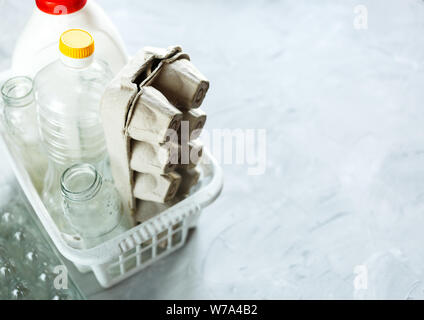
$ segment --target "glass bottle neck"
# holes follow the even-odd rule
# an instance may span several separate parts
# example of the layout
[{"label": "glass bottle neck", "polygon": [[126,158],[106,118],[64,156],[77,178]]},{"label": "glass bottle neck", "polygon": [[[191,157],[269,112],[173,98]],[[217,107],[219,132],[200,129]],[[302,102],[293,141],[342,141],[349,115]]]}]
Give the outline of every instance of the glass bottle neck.
[{"label": "glass bottle neck", "polygon": [[99,192],[101,188],[102,184],[102,178],[95,168],[95,167],[89,164],[79,164],[71,167],[66,170],[63,174],[61,178],[61,191],[63,196],[68,200],[76,202],[82,202],[90,200],[94,198]]},{"label": "glass bottle neck", "polygon": [[25,77],[14,77],[6,82],[1,89],[1,93],[3,100],[7,106],[18,108],[21,107],[25,107],[34,102],[35,100],[34,96],[33,83],[32,79]]}]

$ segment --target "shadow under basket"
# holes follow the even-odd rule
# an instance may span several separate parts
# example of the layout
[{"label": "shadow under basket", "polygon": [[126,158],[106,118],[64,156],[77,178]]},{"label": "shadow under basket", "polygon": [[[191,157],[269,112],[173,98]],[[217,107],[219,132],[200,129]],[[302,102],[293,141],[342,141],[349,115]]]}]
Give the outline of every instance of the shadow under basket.
[{"label": "shadow under basket", "polygon": [[[195,227],[202,210],[216,200],[223,188],[223,175],[221,167],[209,152],[205,149],[203,158],[198,167],[201,172],[201,179],[188,197],[153,218],[110,240],[94,248],[83,250],[76,249],[67,244],[49,214],[33,184],[30,177],[23,164],[16,149],[11,145],[2,125],[0,143],[4,144],[4,149],[19,183],[37,215],[42,225],[58,250],[63,256],[75,264],[81,272],[92,271],[102,287],[108,288],[117,284],[177,250],[185,244],[189,230]],[[11,76],[10,72],[0,73],[0,85]]]}]

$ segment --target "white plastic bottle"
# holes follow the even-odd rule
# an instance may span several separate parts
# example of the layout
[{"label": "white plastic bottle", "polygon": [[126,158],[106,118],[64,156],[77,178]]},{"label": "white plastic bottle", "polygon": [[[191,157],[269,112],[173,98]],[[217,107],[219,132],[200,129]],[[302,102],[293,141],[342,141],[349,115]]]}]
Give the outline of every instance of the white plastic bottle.
[{"label": "white plastic bottle", "polygon": [[35,94],[38,105],[38,122],[43,145],[49,159],[48,167],[42,191],[42,199],[53,219],[63,234],[72,237],[73,232],[64,216],[61,205],[60,180],[62,173],[71,166],[78,163],[87,163],[93,165],[103,177],[111,176],[108,169],[108,158],[100,114],[100,100],[107,84],[112,80],[113,76],[107,64],[101,60],[94,57],[94,40],[87,31],[76,29],[72,29],[63,33],[57,50],[61,52],[60,59],[43,68],[35,77]]},{"label": "white plastic bottle", "polygon": [[32,77],[45,66],[59,58],[57,47],[58,47],[57,40],[64,31],[71,29],[83,29],[90,33],[96,40],[96,56],[108,63],[113,73],[116,74],[127,62],[127,56],[122,39],[112,22],[101,7],[92,0],[36,0],[36,6],[32,15],[18,41],[12,59],[12,69],[15,74],[26,75]]}]

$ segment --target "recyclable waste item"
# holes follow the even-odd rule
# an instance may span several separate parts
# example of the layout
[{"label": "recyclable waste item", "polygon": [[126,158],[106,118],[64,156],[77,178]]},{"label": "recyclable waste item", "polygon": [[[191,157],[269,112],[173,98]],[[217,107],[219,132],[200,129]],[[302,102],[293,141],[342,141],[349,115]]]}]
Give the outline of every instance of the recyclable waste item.
[{"label": "recyclable waste item", "polygon": [[[164,203],[146,200],[137,200],[136,208],[136,212],[134,216],[135,221],[139,223],[143,223],[160,214],[171,208],[181,201],[182,201],[191,195],[195,190],[202,178],[202,172],[199,168],[200,165],[192,169],[181,168],[177,168],[175,173],[178,173],[181,178],[178,190],[175,196],[170,200],[163,202]],[[137,182],[135,188],[135,194],[137,191]]]},{"label": "recyclable waste item", "polygon": [[181,183],[181,177],[178,173],[174,172],[158,175],[146,173],[136,172],[135,174],[134,195],[137,199],[162,203],[172,200],[175,196]]},{"label": "recyclable waste item", "polygon": [[185,169],[194,169],[197,165],[201,159],[203,154],[203,144],[200,139],[196,139],[198,140],[194,140],[187,142],[181,142],[180,149],[180,160],[179,167]]},{"label": "recyclable waste item", "polygon": [[[71,240],[61,232],[58,225],[54,220],[52,212],[41,199],[41,195],[37,193],[20,156],[7,138],[4,130],[0,130],[0,144],[4,144],[5,156],[10,159],[10,164],[19,182],[32,205],[37,216],[53,242],[63,256],[72,262],[82,272],[92,271],[101,286],[108,288],[128,278],[181,248],[186,242],[190,229],[194,228],[203,209],[215,201],[222,189],[223,181],[222,170],[212,155],[205,148],[202,158],[196,167],[199,171],[200,177],[197,184],[191,186],[189,192],[180,194],[180,187],[174,198],[163,204],[145,201],[136,201],[143,204],[137,207],[136,218],[141,208],[144,214],[149,212],[143,208],[145,204],[152,204],[160,206],[149,211],[150,217],[143,216],[146,220],[140,220],[140,224],[123,233],[117,234],[113,238],[86,250],[82,242],[72,242],[78,235],[69,222],[68,224],[74,233]],[[162,161],[163,157],[167,157],[171,159],[180,158],[180,154],[175,155],[173,150],[180,150],[180,141],[184,141],[181,136],[176,137],[172,135],[172,146],[165,137],[165,143],[169,145],[169,149],[163,149],[165,144],[154,141],[148,142],[155,152],[149,153],[160,162],[149,161],[144,164],[151,168]],[[122,102],[132,103],[139,90],[137,85],[129,85],[127,80],[123,79],[123,87],[130,90],[117,91],[118,95],[110,98],[116,102],[115,106],[120,106]],[[127,73],[144,79],[148,76],[138,72],[144,63],[144,56],[139,56],[135,58],[141,63],[130,64],[125,67]],[[171,109],[176,116],[166,126],[179,129],[180,120],[188,111],[180,109],[176,111],[167,104],[167,108],[163,111]],[[128,147],[131,151],[135,139],[127,138],[117,135],[117,147],[127,151],[123,146],[124,141],[130,143]],[[165,166],[154,170],[166,170],[176,176],[181,174],[181,169],[178,163],[169,169]],[[115,119],[116,127],[110,125],[107,129],[120,127],[126,117],[121,113]],[[152,58],[150,72],[156,70],[162,59]],[[4,74],[0,73],[0,83],[8,77],[9,73]],[[93,163],[80,161],[77,163],[87,163],[94,166],[100,174],[99,168]],[[170,101],[163,94],[156,89],[162,95],[160,101]],[[117,107],[118,112],[125,112],[129,109]],[[115,182],[118,192],[122,192],[120,184]],[[84,63],[84,59],[75,65],[80,67]],[[188,56],[181,53],[180,57],[188,59]],[[64,136],[63,132],[59,131],[59,138]],[[58,123],[57,118],[53,118],[54,124]],[[62,218],[67,221],[62,209]],[[127,159],[131,158],[132,154],[128,153]],[[70,90],[77,86],[69,85]],[[70,138],[71,141],[84,141]],[[109,180],[103,173],[103,179]],[[126,162],[127,169],[131,163]],[[57,109],[62,112],[63,106]],[[58,201],[60,207],[63,201]],[[55,143],[59,147],[64,145]],[[183,139],[187,142],[192,139]],[[181,177],[182,184],[185,178]],[[69,60],[63,57],[60,59]],[[155,129],[151,127],[147,130]]]},{"label": "recyclable waste item", "polygon": [[101,59],[109,64],[112,71],[116,74],[127,62],[127,57],[125,48],[123,42],[119,33],[110,19],[101,7],[93,0],[35,0],[36,5],[32,14],[25,28],[17,42],[12,59],[12,68],[15,74],[34,76],[40,70],[58,58],[57,49],[57,41],[63,31],[76,28],[83,29],[89,32],[96,40],[96,55]]},{"label": "recyclable waste item", "polygon": [[37,111],[34,94],[32,78],[19,76],[12,78],[5,82],[1,89],[1,94],[3,101],[3,114],[4,126],[13,144],[18,150],[37,190],[41,191],[43,181],[47,166],[47,159],[41,145],[37,121]]},{"label": "recyclable waste item", "polygon": [[2,192],[3,201],[0,207],[0,300],[64,300],[83,299],[83,296],[70,277],[67,289],[62,289],[53,283],[58,276],[54,268],[64,266],[57,253],[48,241],[46,236],[34,219],[32,210],[19,189],[12,188],[7,196]]},{"label": "recyclable waste item", "polygon": [[94,57],[94,40],[88,32],[82,30],[75,29],[64,32],[60,38],[59,48],[61,53],[60,59],[52,63],[40,71],[35,78],[35,90],[38,107],[38,120],[42,141],[49,160],[42,196],[43,201],[55,222],[68,241],[73,242],[77,247],[79,241],[68,221],[64,216],[61,204],[60,178],[65,170],[75,164],[82,163],[88,163],[93,165],[103,177],[109,178],[108,159],[102,124],[99,111],[100,101],[105,88],[113,76],[106,63]]},{"label": "recyclable waste item", "polygon": [[[151,202],[166,203],[174,199],[181,184],[184,184],[185,193],[189,193],[190,185],[194,184],[193,174],[183,171],[184,180],[175,169],[193,170],[199,162],[203,151],[203,145],[192,137],[198,138],[206,120],[206,114],[199,109],[209,88],[209,82],[191,62],[189,56],[176,46],[165,49],[148,47],[137,54],[107,87],[102,100],[101,111],[113,176],[118,189],[124,201],[125,209],[134,214],[137,210],[137,199]],[[185,132],[179,132],[185,118]],[[179,155],[173,154],[176,148]],[[190,154],[199,155],[191,158]]]},{"label": "recyclable waste item", "polygon": [[[182,123],[183,128],[180,130],[187,130],[187,134],[180,137],[185,140],[181,142],[187,142],[191,140],[194,140],[200,137],[202,130],[204,127],[207,119],[207,115],[203,110],[199,109],[193,109],[183,113],[183,125]],[[184,128],[186,125],[187,129]]]},{"label": "recyclable waste item", "polygon": [[168,130],[172,129],[176,131],[180,126],[183,114],[180,111],[168,102],[168,101],[159,91],[152,87],[147,86],[141,90],[143,90],[143,99],[141,99],[139,95],[134,102],[134,109],[132,110],[131,119],[128,126],[128,135],[137,141],[142,141],[151,142],[156,144],[165,142],[168,137]]},{"label": "recyclable waste item", "polygon": [[165,145],[133,140],[132,145],[132,153],[130,166],[133,171],[148,173],[167,174],[175,170],[178,164],[179,150],[179,144],[169,144]]},{"label": "recyclable waste item", "polygon": [[160,67],[160,72],[158,72],[151,79],[151,85],[163,93],[172,104],[178,108],[188,110],[200,107],[202,104],[210,85],[206,78],[190,61],[188,55],[182,54],[173,54],[173,59],[169,55],[169,49],[151,47],[147,47],[143,50],[146,61],[152,59],[159,59],[163,61],[167,61],[170,63],[163,63]]},{"label": "recyclable waste item", "polygon": [[123,214],[120,196],[116,190],[112,181],[105,180],[97,171],[95,167],[89,164],[77,164],[66,170],[61,177],[61,190],[63,197],[63,207],[65,215],[76,232],[81,236],[84,248],[92,248],[130,229],[133,227],[132,218]]},{"label": "recyclable waste item", "polygon": [[182,178],[182,182],[178,191],[178,194],[184,196],[188,195],[193,187],[198,184],[199,180],[200,180],[201,174],[200,170],[196,167],[192,168],[194,169],[182,169],[184,168],[177,169],[177,171],[180,175]]}]

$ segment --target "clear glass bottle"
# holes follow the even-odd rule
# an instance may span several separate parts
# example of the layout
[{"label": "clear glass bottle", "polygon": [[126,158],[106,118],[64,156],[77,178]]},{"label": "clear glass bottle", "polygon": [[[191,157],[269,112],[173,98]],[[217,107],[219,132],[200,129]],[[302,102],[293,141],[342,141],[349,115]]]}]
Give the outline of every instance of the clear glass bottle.
[{"label": "clear glass bottle", "polygon": [[61,35],[59,47],[61,53],[60,59],[41,70],[35,78],[36,97],[38,104],[38,119],[42,140],[49,158],[49,164],[45,179],[42,198],[53,219],[68,241],[75,239],[72,229],[63,214],[61,205],[60,182],[61,176],[65,170],[74,164],[81,163],[91,163],[104,177],[109,177],[107,152],[100,115],[100,101],[106,86],[113,76],[106,62],[94,58],[94,41],[90,34],[82,30],[69,30]]},{"label": "clear glass bottle", "polygon": [[111,238],[130,229],[132,226],[131,218],[123,214],[122,206],[120,197],[112,181],[103,179],[94,166],[87,164],[80,164],[71,167],[63,173],[61,180],[61,190],[63,197],[63,210],[70,224],[81,237],[85,248],[90,248],[102,243]]},{"label": "clear glass bottle", "polygon": [[24,165],[30,175],[33,183],[37,190],[41,191],[43,180],[47,167],[47,159],[42,147],[38,129],[37,116],[37,111],[34,94],[32,78],[24,77],[15,77],[8,80],[1,88],[1,94],[4,102],[3,117],[6,129],[12,142],[18,149]]}]

